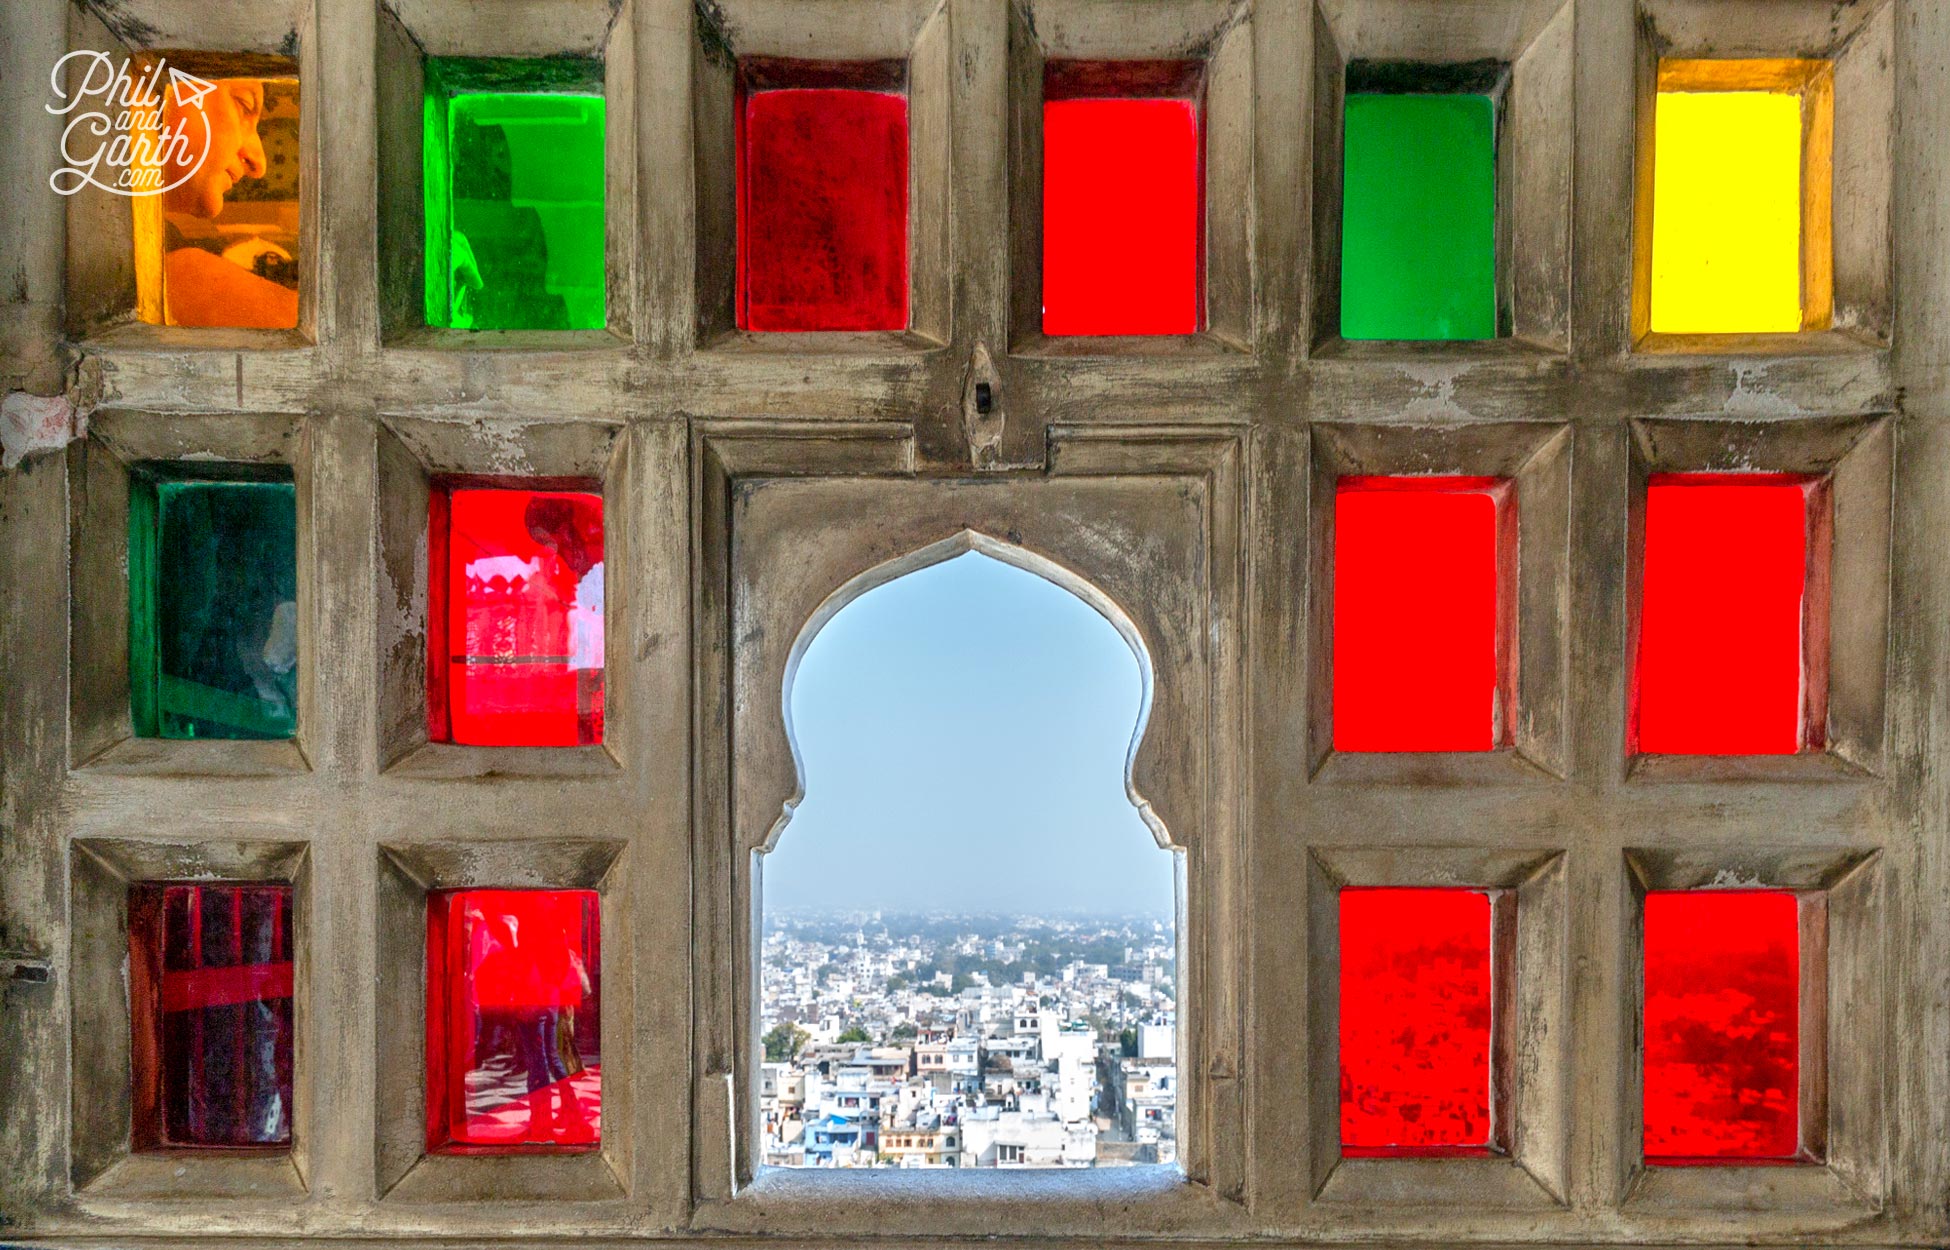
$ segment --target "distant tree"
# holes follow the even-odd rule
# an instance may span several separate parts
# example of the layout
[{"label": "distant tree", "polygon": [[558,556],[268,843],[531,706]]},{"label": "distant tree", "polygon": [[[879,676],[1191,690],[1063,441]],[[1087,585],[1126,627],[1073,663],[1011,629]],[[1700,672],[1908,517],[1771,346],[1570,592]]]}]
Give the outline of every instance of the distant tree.
[{"label": "distant tree", "polygon": [[766,1060],[772,1062],[786,1062],[796,1056],[811,1036],[804,1030],[789,1022],[781,1022],[764,1035],[763,1042]]},{"label": "distant tree", "polygon": [[1124,1028],[1119,1033],[1118,1038],[1121,1056],[1128,1058],[1138,1058],[1139,1040],[1138,1031],[1134,1028]]},{"label": "distant tree", "polygon": [[872,1038],[864,1028],[856,1025],[849,1027],[837,1036],[836,1042],[843,1044],[871,1042]]},{"label": "distant tree", "polygon": [[918,1028],[913,1022],[902,1022],[894,1027],[889,1036],[891,1041],[901,1041],[915,1039],[918,1035]]},{"label": "distant tree", "polygon": [[953,974],[951,988],[951,993],[958,994],[974,985],[973,977],[969,972],[958,971]]}]

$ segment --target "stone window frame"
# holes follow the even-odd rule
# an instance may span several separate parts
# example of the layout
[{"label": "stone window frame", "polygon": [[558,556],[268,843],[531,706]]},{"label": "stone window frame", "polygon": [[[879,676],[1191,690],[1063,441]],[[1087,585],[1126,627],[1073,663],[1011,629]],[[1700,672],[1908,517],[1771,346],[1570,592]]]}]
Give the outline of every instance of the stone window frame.
[{"label": "stone window frame", "polygon": [[[1570,1103],[1565,1049],[1569,1022],[1565,941],[1569,909],[1562,851],[1489,850],[1440,846],[1383,850],[1317,846],[1312,851],[1306,891],[1312,961],[1308,986],[1311,1003],[1309,1051],[1317,1056],[1310,1078],[1314,1202],[1338,1205],[1417,1205],[1433,1201],[1521,1210],[1562,1207],[1567,1203]],[[1340,891],[1366,887],[1470,889],[1492,895],[1492,1120],[1495,1149],[1488,1157],[1345,1157],[1341,1154],[1339,1085]]]},{"label": "stone window frame", "polygon": [[[511,488],[594,490],[603,498],[605,568],[628,567],[633,478],[628,424],[612,420],[483,420],[463,426],[404,413],[381,416],[376,463],[379,556],[374,600],[382,655],[377,726],[381,767],[395,776],[462,779],[496,775],[547,778],[616,778],[630,749],[628,715],[616,715],[613,690],[628,701],[630,656],[625,649],[604,648],[605,728],[601,744],[547,747],[487,746],[428,741],[427,723],[430,585],[440,571],[429,568],[429,497],[440,479]],[[612,635],[627,611],[628,579],[605,577],[605,628]]]},{"label": "stone window frame", "polygon": [[[1562,355],[1571,347],[1573,76],[1577,8],[1576,0],[1493,0],[1477,9],[1460,9],[1441,0],[1401,0],[1380,4],[1352,0],[1315,0],[1313,88],[1313,355],[1357,360],[1518,359]],[[1493,60],[1507,67],[1497,110],[1495,194],[1497,338],[1465,341],[1356,341],[1340,337],[1343,118],[1347,68],[1356,62],[1443,64]]]},{"label": "stone window frame", "polygon": [[[87,437],[68,446],[69,474],[83,486],[70,495],[71,649],[77,659],[70,678],[68,718],[73,768],[131,776],[202,775],[244,777],[302,773],[311,769],[306,744],[320,731],[315,710],[315,554],[310,438],[304,418],[283,414],[234,413],[168,417],[156,412],[115,409],[94,413]],[[200,462],[282,465],[291,468],[296,490],[296,549],[298,633],[297,728],[290,739],[169,739],[134,737],[129,698],[128,516],[131,472],[145,462],[169,462],[193,468]]]},{"label": "stone window frame", "polygon": [[[1251,352],[1253,341],[1254,238],[1252,213],[1228,211],[1253,195],[1254,118],[1251,7],[1247,0],[1171,0],[1119,11],[1096,0],[1024,0],[1009,7],[1011,296],[1009,350],[1020,356],[1078,358]],[[1046,62],[1184,61],[1198,63],[1200,215],[1200,330],[1186,335],[1045,335],[1042,330],[1042,124]]]},{"label": "stone window frame", "polygon": [[[1229,637],[1238,620],[1237,512],[1244,452],[1236,432],[1157,426],[1136,442],[1087,428],[1052,428],[1047,475],[952,481],[959,497],[918,480],[911,429],[892,423],[856,427],[813,444],[789,431],[711,428],[697,435],[695,490],[708,503],[699,561],[700,775],[716,777],[733,757],[732,785],[710,787],[694,831],[696,861],[717,888],[699,902],[699,1051],[706,1057],[697,1092],[698,1225],[724,1233],[894,1231],[916,1236],[972,1223],[1025,1233],[1096,1228],[1093,1205],[1113,1195],[1132,1206],[1132,1218],[1195,1228],[1240,1214],[1251,1157],[1241,1131],[1240,950],[1227,918],[1240,888],[1240,818],[1233,805],[1225,710],[1244,694]],[[760,1167],[751,1150],[758,1072],[756,935],[758,859],[783,831],[802,788],[783,698],[788,674],[819,625],[858,595],[899,575],[974,550],[1050,579],[1105,613],[1150,668],[1147,706],[1126,784],[1148,825],[1179,854],[1180,1068],[1179,1164],[1112,1172],[1046,1171],[909,1175],[877,1170],[836,1173]],[[1167,580],[1163,555],[1137,572],[1108,564],[1101,540],[1030,515],[1011,526],[1007,506],[1081,482],[1109,495],[1178,491],[1199,514],[1186,584],[1211,620],[1193,631],[1166,617],[1137,587]],[[836,486],[838,491],[791,505],[824,517],[826,541],[808,568],[754,604],[737,598],[736,519],[752,513],[752,495],[772,483]],[[848,490],[890,498],[902,483],[921,489],[905,499],[916,525],[892,530],[861,518]],[[765,642],[745,650],[728,645],[735,636]]]},{"label": "stone window frame", "polygon": [[[952,192],[950,100],[954,70],[951,61],[947,0],[919,5],[899,0],[850,0],[844,10],[786,0],[718,0],[698,10],[691,70],[695,258],[694,263],[695,345],[704,353],[776,355],[804,353],[913,354],[943,347],[952,337],[951,311],[955,264],[947,204]],[[908,237],[908,326],[903,330],[753,332],[736,326],[736,115],[748,60],[892,68],[906,95],[909,150]]]},{"label": "stone window frame", "polygon": [[[1110,360],[1051,360],[1009,354],[1007,6],[956,0],[946,9],[953,157],[944,221],[957,249],[946,346],[804,345],[775,353],[698,349],[697,197],[647,194],[695,176],[693,61],[704,54],[692,7],[629,0],[640,185],[632,341],[612,351],[402,349],[381,333],[377,276],[376,2],[308,0],[249,6],[297,42],[303,78],[341,107],[305,110],[311,278],[300,339],[143,327],[89,337],[67,327],[64,295],[87,290],[101,237],[40,191],[60,128],[43,110],[46,68],[98,10],[170,30],[213,8],[174,0],[122,0],[116,5],[0,4],[1,89],[18,104],[17,178],[0,180],[12,312],[0,320],[6,386],[71,398],[100,425],[140,413],[154,439],[195,444],[198,430],[262,413],[301,429],[321,561],[301,555],[300,578],[333,636],[306,663],[305,770],[76,767],[68,682],[105,662],[72,628],[89,592],[70,573],[91,557],[88,478],[60,455],[0,471],[0,801],[0,996],[1,1107],[0,1196],[13,1240],[36,1244],[95,1238],[184,1245],[220,1231],[241,1250],[308,1241],[493,1238],[517,1249],[580,1239],[722,1240],[722,1205],[698,1179],[730,1176],[728,1060],[696,1026],[734,992],[690,947],[721,916],[692,843],[710,782],[697,744],[720,728],[697,699],[696,617],[711,601],[700,558],[725,501],[697,493],[699,448],[733,432],[776,438],[789,471],[939,479],[1049,471],[1052,426],[1091,433],[1099,463],[1142,475],[1160,427],[1237,431],[1243,488],[1231,557],[1246,568],[1238,657],[1250,679],[1238,716],[1243,886],[1219,939],[1239,947],[1242,1048],[1222,1073],[1244,1174],[1215,1178],[1211,1201],[1177,1208],[1063,1193],[1060,1175],[1016,1227],[1023,1242],[1178,1239],[1194,1245],[1929,1245],[1944,1228],[1950,1076],[1938,1014],[1950,975],[1941,787],[1950,572],[1941,555],[1950,464],[1950,298],[1939,279],[1950,101],[1928,70],[1950,32],[1950,3],[1912,0],[1890,24],[1893,120],[1886,150],[1891,181],[1886,318],[1875,344],[1723,344],[1688,353],[1632,351],[1636,67],[1633,6],[1576,6],[1570,350],[1316,354],[1315,215],[1317,10],[1290,0],[1253,0],[1253,327],[1251,351]],[[408,834],[420,839],[585,836],[626,842],[637,1004],[628,1198],[584,1202],[380,1202],[375,1185],[376,848]],[[1297,899],[1317,845],[1561,850],[1568,885],[1570,1203],[1515,1211],[1431,1200],[1365,1205],[1315,1202],[1306,1086],[1308,934]],[[1310,437],[1323,424],[1453,428],[1535,421],[1570,426],[1572,496],[1564,778],[1532,784],[1312,783],[1307,640]],[[1706,776],[1659,785],[1629,774],[1624,724],[1633,422],[1674,419],[1794,427],[1868,417],[1889,424],[1886,725],[1880,762],[1843,780]],[[1680,843],[1737,852],[1795,842],[1879,851],[1884,992],[1861,1045],[1883,1062],[1884,1155],[1846,1207],[1666,1208],[1626,1199],[1632,1173],[1617,1074],[1631,1035],[1624,849]],[[635,594],[609,624],[633,667],[615,776],[423,778],[384,771],[377,755],[376,446],[383,419],[530,423],[592,414],[629,426]],[[73,1097],[94,1075],[75,1066],[73,1001],[88,967],[73,924],[71,864],[88,839],[241,837],[305,842],[318,900],[306,938],[319,1005],[306,1197],[124,1198],[73,1185]],[[988,1231],[945,1206],[933,1223],[870,1230],[923,1246]],[[1515,5],[1445,6],[1488,40]],[[986,348],[996,412],[959,403]],[[757,1216],[744,1242],[810,1242]],[[1739,6],[1705,4],[1701,23],[1744,23]],[[994,457],[971,464],[970,431],[994,436]]]},{"label": "stone window frame", "polygon": [[[480,840],[382,841],[376,866],[377,992],[381,1022],[371,1067],[377,1112],[373,1144],[374,1186],[379,1203],[411,1205],[504,1202],[614,1203],[630,1196],[636,1121],[633,1053],[636,1030],[636,989],[627,843],[567,838],[534,841],[511,830],[483,829]],[[477,888],[587,889],[598,892],[602,933],[601,1092],[600,1145],[593,1151],[494,1154],[436,1153],[427,1149],[425,1004],[427,965],[427,900],[434,891]]]},{"label": "stone window frame", "polygon": [[140,10],[68,6],[67,47],[107,52],[118,61],[143,52],[191,51],[204,54],[289,57],[296,51],[300,89],[299,306],[297,327],[289,329],[157,326],[135,320],[136,292],[133,221],[128,198],[89,187],[64,199],[67,240],[65,327],[71,337],[101,346],[135,350],[179,348],[254,351],[289,350],[307,353],[319,336],[320,217],[315,96],[306,90],[320,82],[314,0],[271,0],[241,13],[221,13],[194,5],[143,5]]},{"label": "stone window frame", "polygon": [[[1634,351],[1650,357],[1706,353],[1783,356],[1863,354],[1885,349],[1890,341],[1892,285],[1891,243],[1895,4],[1882,0],[1838,11],[1817,0],[1784,0],[1763,10],[1713,4],[1712,0],[1639,0],[1635,48],[1631,333]],[[1833,73],[1825,78],[1833,94],[1831,215],[1826,227],[1833,256],[1805,259],[1804,266],[1829,266],[1832,327],[1783,333],[1661,333],[1650,330],[1655,106],[1660,60],[1756,59],[1833,60]]]},{"label": "stone window frame", "polygon": [[[1887,1180],[1888,1152],[1885,1080],[1876,1058],[1885,1018],[1884,986],[1886,908],[1880,849],[1785,843],[1776,845],[1632,847],[1624,852],[1624,948],[1636,976],[1626,979],[1623,1015],[1631,1024],[1619,1071],[1620,1118],[1627,1164],[1623,1209],[1655,1220],[1751,1211],[1758,1205],[1810,1221],[1845,1222],[1879,1211]],[[1805,901],[1801,932],[1801,1110],[1803,1143],[1819,1156],[1815,1161],[1781,1164],[1653,1166],[1640,1159],[1643,1063],[1628,1061],[1643,1050],[1643,904],[1648,891],[1730,887],[1793,891]],[[1847,1037],[1835,1035],[1845,1021]]]},{"label": "stone window frame", "polygon": [[[1629,521],[1625,565],[1630,603],[1639,603],[1643,576],[1644,515],[1647,485],[1652,475],[1671,472],[1807,474],[1820,480],[1827,515],[1813,518],[1809,555],[1809,585],[1826,597],[1825,631],[1809,631],[1805,663],[1820,674],[1821,691],[1808,714],[1822,718],[1820,743],[1795,754],[1717,756],[1640,753],[1628,736],[1623,768],[1634,783],[1734,780],[1801,782],[1842,782],[1883,771],[1890,602],[1891,498],[1895,452],[1894,428],[1885,416],[1871,415],[1790,422],[1666,419],[1642,419],[1631,422]],[[1636,664],[1638,621],[1636,605],[1628,619],[1627,657]]]},{"label": "stone window frame", "polygon": [[[114,1078],[73,1091],[72,1183],[78,1191],[109,1199],[162,1201],[259,1199],[290,1205],[308,1194],[317,1083],[310,1043],[312,1020],[311,952],[308,943],[313,887],[309,848],[305,842],[199,840],[194,832],[180,831],[167,840],[155,838],[91,837],[75,841],[71,864],[71,906],[76,917],[71,1046],[77,1059]],[[129,982],[129,888],[145,881],[187,881],[214,884],[284,881],[293,889],[293,1093],[291,1145],[285,1150],[252,1152],[193,1149],[132,1150],[131,1054],[133,1019]]]},{"label": "stone window frame", "polygon": [[[1567,426],[1548,422],[1499,422],[1452,426],[1317,423],[1310,434],[1311,464],[1307,486],[1310,571],[1308,582],[1310,777],[1322,784],[1517,784],[1555,781],[1565,770],[1570,654],[1563,615],[1570,588],[1571,438]],[[1499,676],[1507,698],[1498,745],[1489,751],[1345,752],[1333,748],[1334,529],[1338,478],[1358,475],[1495,477],[1510,482],[1517,535],[1515,552],[1499,556],[1499,576],[1514,583],[1500,589],[1510,612],[1508,670]]]},{"label": "stone window frame", "polygon": [[[618,352],[626,350],[637,329],[638,217],[633,0],[547,0],[498,8],[491,23],[471,11],[422,0],[392,0],[379,4],[377,69],[380,263],[379,310],[383,341],[398,347],[455,352],[500,350]],[[599,64],[606,104],[604,124],[606,327],[586,330],[477,330],[427,326],[425,312],[425,228],[422,108],[425,90],[424,59],[445,56],[568,59]]]}]

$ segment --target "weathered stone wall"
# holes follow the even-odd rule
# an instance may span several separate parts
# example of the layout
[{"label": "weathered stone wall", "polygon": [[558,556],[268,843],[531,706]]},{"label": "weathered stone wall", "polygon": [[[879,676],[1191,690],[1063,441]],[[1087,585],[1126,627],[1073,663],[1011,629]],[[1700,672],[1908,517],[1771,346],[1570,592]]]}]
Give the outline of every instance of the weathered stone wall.
[{"label": "weathered stone wall", "polygon": [[[89,432],[0,473],[0,1243],[67,1245],[697,1241],[923,1245],[995,1234],[1051,1246],[1142,1241],[1405,1245],[1944,1245],[1950,1235],[1950,280],[1950,0],[1250,0],[46,0],[6,0],[0,22],[0,390],[67,396]],[[797,787],[778,703],[782,671],[812,612],[855,579],[972,546],[995,551],[1103,600],[1144,645],[1158,698],[1131,783],[1183,860],[1186,1080],[1184,1174],[753,1176],[748,1151],[752,865]],[[62,122],[44,110],[54,60],[78,46],[296,51],[304,84],[301,326],[295,333],[173,330],[128,322],[115,204],[50,194]],[[1628,759],[1625,719],[1637,485],[1651,469],[1740,465],[1835,472],[1838,507],[1831,752],[1762,764]],[[1846,44],[1864,115],[1839,161],[1838,330],[1793,341],[1638,342],[1647,68],[1656,55],[1830,55]],[[1644,1171],[1636,1161],[1636,895],[1720,874],[1831,891],[1825,1166]],[[610,331],[462,337],[412,328],[418,53],[601,53],[610,101]],[[1403,470],[1515,474],[1523,495],[1517,743],[1484,758],[1360,759],[1331,753],[1325,689],[1332,475]],[[484,881],[595,884],[605,904],[605,1151],[585,1159],[424,1159],[417,1153],[416,891]],[[914,329],[897,335],[753,337],[728,328],[731,56],[907,57],[915,121]],[[114,897],[130,874],[268,871],[299,882],[297,1143],[290,1160],[161,1161],[127,1154]],[[450,471],[599,476],[610,518],[608,742],[558,754],[426,745],[421,732],[427,478]],[[1333,1108],[1334,888],[1447,881],[1520,891],[1517,1150],[1490,1160],[1340,1160]],[[166,743],[129,738],[121,637],[126,464],[182,455],[288,462],[299,486],[301,717],[295,743]],[[1350,58],[1440,55],[1513,60],[1504,291],[1521,338],[1420,349],[1341,343],[1336,327],[1339,72]],[[1035,334],[1035,85],[1046,57],[1205,57],[1208,61],[1208,334],[1080,348]],[[1001,744],[962,765],[973,787],[1037,766]]]}]

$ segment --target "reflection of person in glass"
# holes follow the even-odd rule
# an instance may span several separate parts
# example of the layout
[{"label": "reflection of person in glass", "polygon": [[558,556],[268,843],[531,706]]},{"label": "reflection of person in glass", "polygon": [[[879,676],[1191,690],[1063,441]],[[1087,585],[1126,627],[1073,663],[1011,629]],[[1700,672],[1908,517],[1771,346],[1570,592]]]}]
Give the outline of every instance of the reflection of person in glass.
[{"label": "reflection of person in glass", "polygon": [[605,578],[602,557],[599,510],[558,497],[542,496],[531,501],[524,517],[530,536],[545,549],[553,551],[577,578],[575,596],[569,608],[570,635],[568,665],[576,673],[579,741],[585,744],[601,741],[601,702],[603,689]]},{"label": "reflection of person in glass", "polygon": [[[164,88],[164,126],[173,132],[179,125],[188,142],[170,147],[171,156],[182,156],[163,170],[164,185],[180,182],[162,196],[165,213],[214,219],[222,212],[227,194],[243,179],[264,177],[268,163],[258,127],[264,108],[264,80],[255,78],[223,78],[196,103],[183,104],[175,87]],[[297,322],[297,292],[255,273],[253,267],[267,251],[288,262],[285,251],[265,239],[245,239],[217,253],[189,244],[173,226],[166,229],[163,264],[167,322],[178,325],[289,329]]]},{"label": "reflection of person in glass", "polygon": [[[561,918],[553,908],[536,908],[521,916],[504,910],[485,917],[487,949],[475,973],[476,990],[483,1011],[496,1007],[506,1011],[515,1035],[517,1055],[526,1078],[530,1141],[544,1141],[578,1134],[587,1127],[587,1114],[575,1092],[570,1067],[562,1052],[565,1039],[572,1053],[575,1014],[592,987],[589,974]],[[559,1124],[555,1120],[552,1091],[559,1091],[563,1111]]]}]

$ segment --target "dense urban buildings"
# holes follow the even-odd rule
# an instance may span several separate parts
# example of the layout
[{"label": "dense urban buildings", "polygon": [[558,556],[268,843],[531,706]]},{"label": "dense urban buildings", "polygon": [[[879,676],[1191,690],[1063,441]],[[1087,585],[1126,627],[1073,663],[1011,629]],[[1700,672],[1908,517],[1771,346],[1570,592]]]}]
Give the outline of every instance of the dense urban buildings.
[{"label": "dense urban buildings", "polygon": [[1097,1167],[1175,1162],[1176,1089],[1175,935],[1170,920],[1153,917],[1036,917],[937,913],[918,915],[861,912],[769,915],[762,953],[763,1153],[766,1164],[817,1167]]}]

